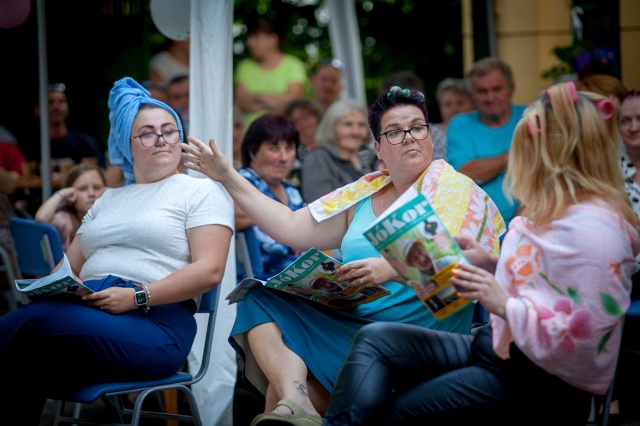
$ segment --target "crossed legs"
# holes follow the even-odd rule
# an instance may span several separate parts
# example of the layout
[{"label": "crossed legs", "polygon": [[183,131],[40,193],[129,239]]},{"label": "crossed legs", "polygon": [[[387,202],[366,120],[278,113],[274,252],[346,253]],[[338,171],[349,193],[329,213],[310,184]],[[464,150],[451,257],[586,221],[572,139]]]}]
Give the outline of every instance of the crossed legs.
[{"label": "crossed legs", "polygon": [[[374,323],[364,327],[356,334],[348,357],[338,377],[329,408],[325,417],[325,425],[406,424],[416,422],[423,424],[444,415],[459,414],[463,416],[482,410],[505,399],[506,390],[500,372],[492,366],[491,334],[474,341],[472,336],[431,330],[422,327],[395,323]],[[488,346],[487,358],[483,357],[483,349],[477,345]]]},{"label": "crossed legs", "polygon": [[278,401],[285,399],[291,400],[310,415],[319,416],[325,412],[329,402],[330,394],[309,372],[304,361],[283,343],[281,330],[274,321],[256,326],[247,333],[247,339],[256,360],[269,382],[267,390],[265,405],[265,413],[275,410],[287,414],[291,414],[291,410],[287,406],[277,405]]}]

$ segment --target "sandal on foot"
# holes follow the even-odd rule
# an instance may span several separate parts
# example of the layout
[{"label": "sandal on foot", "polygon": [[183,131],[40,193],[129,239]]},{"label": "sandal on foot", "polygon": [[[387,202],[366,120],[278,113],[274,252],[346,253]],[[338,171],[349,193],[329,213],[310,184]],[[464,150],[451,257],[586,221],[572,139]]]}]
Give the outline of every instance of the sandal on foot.
[{"label": "sandal on foot", "polygon": [[292,414],[286,414],[279,411],[273,411],[269,413],[264,413],[255,417],[251,423],[251,426],[260,426],[283,425],[285,424],[297,426],[322,426],[322,418],[319,416],[314,416],[307,413],[293,401],[286,399],[279,401],[276,406],[282,405],[288,407],[292,412]]}]

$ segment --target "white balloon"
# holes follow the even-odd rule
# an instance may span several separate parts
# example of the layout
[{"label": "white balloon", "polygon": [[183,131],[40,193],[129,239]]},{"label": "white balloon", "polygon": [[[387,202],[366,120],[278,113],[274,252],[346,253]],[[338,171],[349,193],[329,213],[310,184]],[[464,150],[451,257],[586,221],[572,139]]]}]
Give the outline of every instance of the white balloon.
[{"label": "white balloon", "polygon": [[190,37],[190,26],[191,0],[151,0],[150,9],[152,19],[155,25],[162,34],[172,40],[188,40]]}]

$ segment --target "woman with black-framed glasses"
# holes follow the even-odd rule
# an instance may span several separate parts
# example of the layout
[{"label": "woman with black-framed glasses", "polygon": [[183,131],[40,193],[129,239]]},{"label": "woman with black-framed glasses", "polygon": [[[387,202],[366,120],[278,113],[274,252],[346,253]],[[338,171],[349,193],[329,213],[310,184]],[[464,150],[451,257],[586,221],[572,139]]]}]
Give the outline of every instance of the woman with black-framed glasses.
[{"label": "woman with black-framed glasses", "polygon": [[443,160],[432,161],[432,143],[428,133],[428,114],[423,93],[393,87],[368,109],[369,128],[374,138],[375,154],[389,167],[383,171],[370,173],[317,199],[304,208],[294,211],[262,194],[233,169],[212,139],[208,145],[193,137],[187,138],[192,144],[181,144],[186,168],[202,172],[223,185],[243,212],[276,241],[304,251],[312,246],[322,250],[341,248],[344,264],[333,271],[341,281],[350,281],[353,285],[384,286],[392,294],[366,304],[338,311],[301,300],[297,297],[259,287],[248,292],[238,310],[230,341],[245,360],[247,379],[266,396],[265,412],[254,419],[252,425],[285,423],[293,424],[320,425],[340,369],[347,355],[353,337],[362,326],[374,322],[396,322],[413,324],[428,328],[470,333],[473,303],[439,322],[417,297],[412,289],[404,285],[391,266],[364,237],[363,231],[405,191],[412,187],[425,194],[452,234],[463,234],[479,241],[485,251],[498,254],[499,237],[504,231],[505,225],[495,205],[482,189],[467,177],[457,172]]}]

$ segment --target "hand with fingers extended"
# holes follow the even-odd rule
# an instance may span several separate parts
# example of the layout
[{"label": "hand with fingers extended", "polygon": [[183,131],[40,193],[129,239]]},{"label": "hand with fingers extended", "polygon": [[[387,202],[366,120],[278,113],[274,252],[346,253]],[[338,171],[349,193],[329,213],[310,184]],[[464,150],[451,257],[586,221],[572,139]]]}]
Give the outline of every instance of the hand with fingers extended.
[{"label": "hand with fingers extended", "polygon": [[200,172],[212,179],[219,182],[223,182],[225,174],[234,169],[216,144],[212,137],[209,141],[209,145],[192,136],[188,136],[188,140],[191,144],[181,143],[180,145],[183,151],[181,155],[184,162],[185,168]]},{"label": "hand with fingers extended", "polygon": [[488,311],[505,319],[505,307],[508,297],[496,281],[493,274],[481,268],[471,265],[460,263],[457,269],[453,270],[454,274],[452,280],[455,285],[466,288],[466,292],[460,292],[458,296],[473,299],[477,299]]}]

